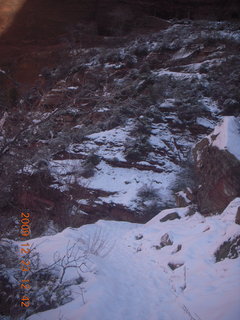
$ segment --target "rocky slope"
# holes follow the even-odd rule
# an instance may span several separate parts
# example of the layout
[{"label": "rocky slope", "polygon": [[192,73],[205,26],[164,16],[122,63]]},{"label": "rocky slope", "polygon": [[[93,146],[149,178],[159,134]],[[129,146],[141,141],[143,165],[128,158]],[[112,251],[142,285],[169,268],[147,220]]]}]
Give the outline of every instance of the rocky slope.
[{"label": "rocky slope", "polygon": [[[158,18],[168,19],[173,18],[177,19],[181,18],[223,20],[238,20],[240,13],[239,2],[235,0],[224,1],[214,0],[191,0],[187,1],[179,0],[144,1],[140,0],[106,0],[102,1],[94,0],[65,0],[61,1],[53,0],[2,0],[0,6],[0,68],[7,68],[12,77],[18,82],[18,89],[22,92],[34,81],[43,67],[55,67],[61,60],[63,53],[59,52],[73,45],[72,41],[85,46],[86,44],[93,46],[93,42],[99,43],[99,36],[122,36],[134,32],[140,33],[149,30],[158,29],[162,25]],[[15,85],[11,82],[3,84],[9,89]],[[24,84],[23,88],[20,84]]]},{"label": "rocky slope", "polygon": [[[2,181],[2,198],[0,204],[12,231],[17,208],[27,208],[36,214],[33,234],[38,235],[44,232],[44,227],[39,227],[38,220],[43,214],[47,221],[52,221],[55,229],[61,229],[69,225],[76,226],[102,218],[110,218],[133,221],[146,221],[161,209],[174,205],[173,191],[179,191],[187,187],[196,189],[198,183],[189,158],[192,148],[196,142],[211,133],[223,114],[239,114],[239,93],[237,84],[239,75],[239,59],[237,55],[239,43],[239,35],[238,24],[221,23],[183,22],[162,21],[161,30],[152,34],[123,37],[119,43],[119,37],[103,37],[98,47],[84,48],[75,43],[74,47],[66,52],[65,62],[52,69],[44,67],[33,87],[19,98],[15,91],[11,91],[11,99],[18,101],[20,108],[13,105],[4,122],[1,141]],[[7,71],[1,70],[1,78],[9,77]],[[222,211],[231,197],[220,206]],[[197,202],[201,208],[204,197]],[[197,199],[202,197],[200,192]]]}]

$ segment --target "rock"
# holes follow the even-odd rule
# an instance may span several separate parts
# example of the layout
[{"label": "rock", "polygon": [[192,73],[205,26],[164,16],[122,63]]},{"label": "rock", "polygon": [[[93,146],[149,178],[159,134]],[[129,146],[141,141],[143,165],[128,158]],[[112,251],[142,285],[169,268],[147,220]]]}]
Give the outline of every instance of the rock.
[{"label": "rock", "polygon": [[158,250],[159,250],[166,246],[171,246],[173,243],[173,241],[172,241],[167,233],[165,233],[161,238],[160,243],[159,245],[155,245],[152,247],[154,247]]},{"label": "rock", "polygon": [[237,236],[233,239],[229,238],[227,242],[226,240],[219,248],[215,253],[216,261],[217,262],[221,261],[227,258],[231,259],[235,259],[239,256],[240,252],[240,235],[238,236]]},{"label": "rock", "polygon": [[173,212],[168,214],[159,220],[161,221],[159,222],[164,222],[170,220],[180,219],[180,217],[177,212]]},{"label": "rock", "polygon": [[237,214],[236,213],[235,223],[240,225],[240,207],[238,207]]},{"label": "rock", "polygon": [[189,205],[193,200],[194,198],[192,190],[190,188],[186,188],[185,190],[177,192],[175,195],[175,199],[177,207],[185,207]]},{"label": "rock", "polygon": [[[229,130],[234,130],[233,129],[233,123],[238,120],[232,117],[232,119],[227,119],[220,129],[197,143],[193,150],[193,154],[196,173],[198,177],[200,185],[196,193],[196,201],[200,212],[205,215],[221,213],[234,198],[240,196],[240,161],[234,154],[234,149],[230,151],[226,148],[221,149],[213,144],[218,140],[224,141],[228,139]],[[237,150],[237,137],[236,139],[236,148]],[[236,137],[240,134],[236,132]],[[231,125],[230,129],[226,127]]]},{"label": "rock", "polygon": [[194,215],[197,211],[197,205],[195,204],[190,204],[192,205],[188,206],[188,211],[186,215],[186,216],[190,216]]},{"label": "rock", "polygon": [[173,250],[171,254],[174,254],[178,252],[182,249],[182,245],[180,244],[178,244],[176,248]]},{"label": "rock", "polygon": [[173,263],[169,262],[168,265],[170,268],[170,269],[174,270],[184,265],[184,263]]},{"label": "rock", "polygon": [[120,4],[115,0],[108,1],[110,0],[106,0],[100,2],[98,6],[98,11],[96,17],[98,34],[102,36],[120,36],[125,35],[131,31],[133,19],[136,17],[131,8],[131,7],[125,4]]},{"label": "rock", "polygon": [[170,238],[168,234],[169,233],[165,233],[161,238],[160,245],[162,247],[166,246],[170,246],[174,243],[173,242]]}]

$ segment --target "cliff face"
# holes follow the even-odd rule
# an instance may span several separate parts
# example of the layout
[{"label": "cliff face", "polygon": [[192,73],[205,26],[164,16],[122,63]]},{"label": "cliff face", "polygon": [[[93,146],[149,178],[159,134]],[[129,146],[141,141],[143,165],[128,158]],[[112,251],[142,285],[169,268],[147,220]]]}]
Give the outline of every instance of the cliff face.
[{"label": "cliff face", "polygon": [[122,26],[120,24],[124,22],[134,24],[137,16],[146,14],[163,18],[181,18],[204,19],[236,19],[240,17],[240,6],[238,0],[221,1],[223,0],[165,0],[157,1],[128,0],[124,1],[116,0],[105,0],[101,1],[95,0],[65,0],[61,1],[53,0],[2,0],[0,6],[0,33],[6,32],[3,37],[7,42],[15,36],[15,41],[24,40],[42,40],[46,39],[54,41],[54,37],[66,31],[66,28],[77,23],[93,21],[97,24],[102,32],[102,25],[105,24],[106,33],[109,33],[108,26],[111,28],[113,23],[117,22],[116,28]]},{"label": "cliff face", "polygon": [[[239,131],[239,119],[232,117],[225,117],[223,123],[215,129],[214,133],[199,142],[194,149],[193,152],[196,165],[196,170],[200,181],[200,185],[197,194],[197,201],[200,210],[203,214],[216,213],[221,213],[232,200],[240,195],[240,165],[238,145],[240,140]],[[234,141],[236,143],[235,148],[231,148],[231,144],[234,145]]]},{"label": "cliff face", "polygon": [[[72,45],[71,38],[82,43],[84,37],[120,36],[128,34],[133,31],[142,33],[144,28],[160,27],[156,18],[181,18],[204,19],[226,19],[239,18],[239,6],[238,1],[202,0],[195,1],[173,0],[169,1],[165,0],[157,1],[127,0],[123,1],[117,0],[87,0],[64,0],[60,1],[54,0],[2,0],[0,4],[0,68],[7,69],[12,73],[13,78],[20,82],[32,83],[36,78],[42,67],[48,65],[52,67],[54,61],[58,60],[65,48]],[[79,39],[74,38],[77,32]]]}]

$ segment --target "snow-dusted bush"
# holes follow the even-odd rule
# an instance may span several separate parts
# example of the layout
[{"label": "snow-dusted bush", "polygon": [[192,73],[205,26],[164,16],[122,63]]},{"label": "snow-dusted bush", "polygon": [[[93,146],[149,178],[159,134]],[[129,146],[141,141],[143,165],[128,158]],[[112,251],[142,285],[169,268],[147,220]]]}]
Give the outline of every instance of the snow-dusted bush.
[{"label": "snow-dusted bush", "polygon": [[135,162],[144,160],[147,156],[150,151],[151,153],[152,147],[148,140],[148,137],[144,136],[143,136],[136,139],[128,139],[125,144],[125,156],[127,160]]},{"label": "snow-dusted bush", "polygon": [[151,124],[150,120],[146,117],[144,117],[142,116],[141,118],[137,119],[137,121],[134,127],[131,132],[131,135],[136,137],[143,136],[147,137],[148,136],[151,134]]},{"label": "snow-dusted bush", "polygon": [[137,195],[137,197],[141,199],[141,201],[144,201],[151,200],[155,199],[159,197],[159,193],[158,189],[157,189],[150,185],[144,185],[138,190]]},{"label": "snow-dusted bush", "polygon": [[117,113],[115,114],[114,114],[106,121],[104,126],[104,130],[110,130],[117,127],[118,126],[124,123],[124,118],[120,115]]},{"label": "snow-dusted bush", "polygon": [[181,170],[177,173],[175,181],[173,186],[172,187],[173,194],[174,193],[184,190],[189,187],[190,188],[193,190],[195,190],[197,188],[198,184],[198,178],[192,160],[189,155],[187,160],[182,162],[181,165]]},{"label": "snow-dusted bush", "polygon": [[168,204],[164,202],[161,196],[159,189],[156,188],[151,185],[144,184],[138,191],[137,193],[137,197],[136,201],[137,205],[137,211],[139,215],[142,215],[147,217],[150,218],[154,216],[167,207],[168,207]]},{"label": "snow-dusted bush", "polygon": [[95,171],[95,167],[99,164],[101,160],[99,156],[93,151],[87,156],[87,157],[84,162],[83,165],[81,172],[81,176],[86,177],[84,178],[89,178],[93,176],[94,176]]}]

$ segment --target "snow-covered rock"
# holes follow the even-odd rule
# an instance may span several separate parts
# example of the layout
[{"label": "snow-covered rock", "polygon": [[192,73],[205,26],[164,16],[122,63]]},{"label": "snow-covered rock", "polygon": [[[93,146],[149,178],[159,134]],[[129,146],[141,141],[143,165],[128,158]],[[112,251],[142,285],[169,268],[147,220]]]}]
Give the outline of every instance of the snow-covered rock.
[{"label": "snow-covered rock", "polygon": [[216,213],[221,213],[231,200],[240,195],[240,119],[229,115],[229,117],[224,117],[223,121],[215,128],[212,134],[203,139],[194,147],[193,152],[199,181],[201,185],[197,193],[197,200],[200,210],[203,214]]},{"label": "snow-covered rock", "polygon": [[239,118],[232,116],[225,116],[220,124],[214,129],[213,133],[209,136],[208,137],[210,144],[210,145],[215,146],[219,149],[222,150],[226,150],[232,154],[239,160],[240,160],[240,118]]}]

